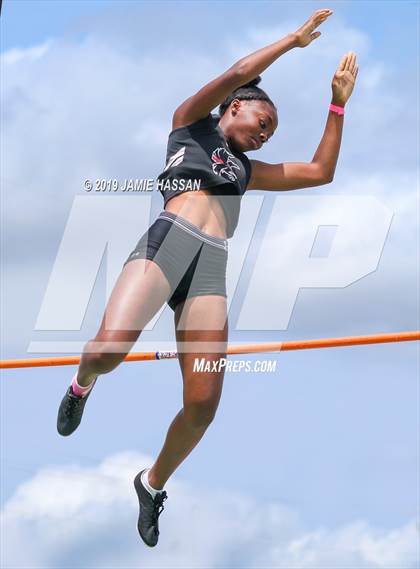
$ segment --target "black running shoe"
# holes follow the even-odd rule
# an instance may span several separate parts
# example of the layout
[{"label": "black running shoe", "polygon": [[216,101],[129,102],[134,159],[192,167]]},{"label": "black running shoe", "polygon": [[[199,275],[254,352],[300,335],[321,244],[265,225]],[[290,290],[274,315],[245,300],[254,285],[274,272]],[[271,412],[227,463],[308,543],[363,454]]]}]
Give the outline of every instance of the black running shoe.
[{"label": "black running shoe", "polygon": [[140,535],[145,544],[151,547],[157,545],[159,533],[158,519],[164,508],[163,501],[167,499],[167,493],[164,491],[160,492],[153,498],[141,481],[141,476],[144,470],[134,478],[134,486],[138,496],[140,510],[137,527]]},{"label": "black running shoe", "polygon": [[58,412],[57,423],[57,431],[63,436],[67,436],[73,433],[79,425],[81,421],[85,405],[88,398],[93,389],[90,390],[86,396],[82,397],[74,394],[70,386],[61,402]]}]

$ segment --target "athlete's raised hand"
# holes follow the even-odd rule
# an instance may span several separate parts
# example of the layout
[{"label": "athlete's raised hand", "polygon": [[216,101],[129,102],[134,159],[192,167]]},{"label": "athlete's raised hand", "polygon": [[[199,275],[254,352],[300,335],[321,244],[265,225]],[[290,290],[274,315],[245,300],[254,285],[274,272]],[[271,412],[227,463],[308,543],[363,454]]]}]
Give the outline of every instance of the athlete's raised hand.
[{"label": "athlete's raised hand", "polygon": [[358,66],[356,63],[356,53],[350,52],[343,56],[332,81],[333,103],[343,107],[351,95],[353,90],[358,72]]},{"label": "athlete's raised hand", "polygon": [[333,12],[329,9],[321,9],[323,10],[318,10],[293,34],[296,39],[296,47],[305,47],[311,43],[314,39],[318,38],[322,33],[318,31],[314,31],[317,27],[325,21]]}]

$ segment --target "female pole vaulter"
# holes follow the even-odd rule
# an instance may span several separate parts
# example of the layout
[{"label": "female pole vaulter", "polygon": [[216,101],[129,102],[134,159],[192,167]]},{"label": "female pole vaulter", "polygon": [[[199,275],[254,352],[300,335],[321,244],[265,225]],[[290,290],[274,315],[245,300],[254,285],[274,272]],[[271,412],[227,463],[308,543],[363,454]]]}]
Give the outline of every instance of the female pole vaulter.
[{"label": "female pole vaulter", "polygon": [[[175,330],[183,383],[183,406],[170,425],[163,447],[151,468],[140,471],[134,481],[140,508],[137,531],[148,546],[156,546],[159,537],[158,519],[166,499],[165,483],[198,443],[214,418],[222,392],[224,370],[212,365],[209,371],[194,372],[194,359],[203,358],[211,364],[226,356],[228,332],[225,275],[228,251],[228,239],[233,235],[238,221],[241,197],[248,190],[290,190],[324,185],[333,180],[341,142],[345,105],[353,90],[358,71],[355,54],[350,52],[343,56],[332,81],[332,97],[324,133],[311,162],[270,164],[246,158],[245,152],[259,149],[270,140],[278,125],[277,109],[269,97],[258,85],[261,74],[282,55],[294,48],[305,48],[321,35],[316,29],[333,13],[328,9],[317,10],[296,32],[241,59],[182,103],[175,111],[168,143],[166,165],[158,180],[164,200],[164,209],[140,240],[126,261],[108,302],[98,334],[85,345],[79,367],[59,407],[57,426],[60,435],[68,436],[78,427],[87,400],[98,377],[115,369],[124,359],[146,325],[166,302],[174,311]],[[210,114],[219,105],[219,116]]]}]

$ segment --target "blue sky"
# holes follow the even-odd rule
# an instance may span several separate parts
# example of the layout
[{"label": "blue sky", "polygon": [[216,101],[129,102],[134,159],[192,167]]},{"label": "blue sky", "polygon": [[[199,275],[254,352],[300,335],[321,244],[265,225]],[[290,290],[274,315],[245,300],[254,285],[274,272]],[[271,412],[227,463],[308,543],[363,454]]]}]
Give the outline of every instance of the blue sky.
[{"label": "blue sky", "polygon": [[[136,506],[130,484],[133,475],[157,455],[169,424],[181,404],[181,379],[177,361],[125,364],[99,382],[79,429],[70,439],[61,439],[54,430],[57,408],[74,368],[15,370],[2,374],[2,487],[4,567],[133,567],[138,565],[168,567],[416,567],[416,521],[418,517],[418,467],[419,373],[417,345],[398,344],[269,355],[278,362],[276,374],[227,374],[219,414],[201,443],[168,484],[169,499],[162,522],[162,546],[154,552],[144,551],[135,534]],[[240,57],[290,31],[322,5],[312,2],[31,2],[5,1],[2,11],[2,199],[3,207],[2,272],[3,276],[2,357],[26,357],[32,341],[85,341],[95,332],[104,307],[106,270],[102,264],[81,331],[58,333],[34,329],[73,203],[83,194],[82,181],[90,177],[153,177],[162,167],[171,115],[177,104]],[[317,44],[285,55],[263,75],[263,85],[279,106],[279,131],[258,158],[269,161],[311,160],[325,123],[331,78],[341,55],[352,48],[359,55],[359,80],[347,110],[344,137],[335,181],[328,187],[300,192],[302,197],[350,196],[357,209],[359,196],[373,196],[393,214],[377,269],[349,286],[300,289],[287,330],[239,330],[239,313],[251,284],[253,262],[278,196],[265,196],[260,221],[232,304],[230,341],[270,341],[418,329],[418,62],[418,4],[411,2],[329,2],[335,15],[325,24]],[[297,244],[312,214],[308,204],[297,223],[283,218],[275,236],[288,245]],[[166,310],[153,331],[145,332],[144,343],[173,342],[172,314]],[[245,205],[232,250],[242,250],[253,207]],[[272,292],[268,283],[255,304],[255,316],[269,313]],[[296,270],[291,260],[271,281],[280,285]],[[184,522],[194,537],[195,549],[186,544],[180,528]],[[70,284],[62,289],[63,303],[71,303],[75,293]],[[266,535],[250,522],[250,512],[268,528]],[[152,217],[161,210],[160,196],[152,196]],[[354,234],[348,248],[355,258],[360,235]],[[36,538],[28,550],[21,549],[28,531]],[[375,229],[377,220],[364,211],[363,222]],[[72,512],[71,520],[61,518],[64,509]],[[65,502],[71,486],[73,502]]]}]

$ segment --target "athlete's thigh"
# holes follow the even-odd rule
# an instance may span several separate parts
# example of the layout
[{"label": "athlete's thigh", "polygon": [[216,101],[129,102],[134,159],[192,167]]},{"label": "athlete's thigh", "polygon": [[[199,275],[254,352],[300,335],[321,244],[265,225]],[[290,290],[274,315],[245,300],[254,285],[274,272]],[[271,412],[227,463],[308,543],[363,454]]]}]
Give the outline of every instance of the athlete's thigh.
[{"label": "athlete's thigh", "polygon": [[191,297],[176,307],[175,314],[176,337],[179,360],[183,378],[184,392],[184,405],[194,401],[218,401],[222,390],[226,357],[228,334],[227,305],[225,297],[213,295]]},{"label": "athlete's thigh", "polygon": [[116,282],[107,304],[100,330],[102,334],[111,333],[115,331],[131,331],[138,334],[157,312],[168,298],[170,294],[170,286],[167,279],[162,270],[157,264],[150,260],[138,259],[129,262],[125,265]]}]

